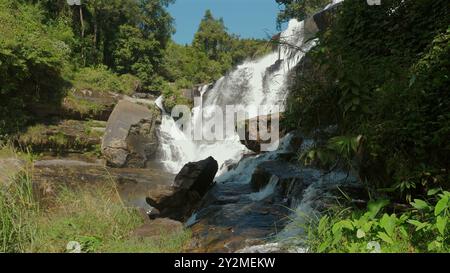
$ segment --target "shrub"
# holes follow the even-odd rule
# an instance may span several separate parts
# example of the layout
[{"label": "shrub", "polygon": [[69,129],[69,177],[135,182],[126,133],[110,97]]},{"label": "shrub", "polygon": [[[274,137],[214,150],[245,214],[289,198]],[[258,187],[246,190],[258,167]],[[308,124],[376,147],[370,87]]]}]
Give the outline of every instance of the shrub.
[{"label": "shrub", "polygon": [[138,88],[140,84],[138,79],[130,74],[118,75],[114,73],[109,70],[104,66],[99,66],[97,67],[88,67],[79,69],[75,74],[73,78],[73,84],[75,88],[80,89],[86,89],[95,91],[106,92],[113,92],[125,94],[130,95],[134,93]]},{"label": "shrub", "polygon": [[385,206],[390,203],[386,200],[369,201],[366,211],[349,209],[328,213],[317,220],[307,221],[307,237],[306,244],[310,252],[441,252],[448,253],[450,249],[450,229],[448,224],[450,215],[450,192],[434,189],[429,191],[429,201],[415,199],[410,208],[403,212],[395,213],[382,212]]},{"label": "shrub", "polygon": [[360,177],[368,180],[373,188],[387,190],[397,198],[411,200],[412,196],[425,193],[428,189],[440,186],[448,189],[449,183],[450,148],[448,135],[450,126],[449,74],[450,35],[448,19],[450,15],[448,1],[412,1],[386,0],[379,6],[369,6],[364,2],[344,1],[328,30],[319,34],[320,43],[309,54],[300,67],[288,102],[287,121],[291,127],[299,127],[311,133],[327,131],[330,126],[336,126],[336,130],[324,138],[362,135]]},{"label": "shrub", "polygon": [[33,117],[32,111],[34,104],[59,104],[64,94],[64,87],[67,83],[63,79],[61,71],[66,61],[66,57],[70,54],[70,47],[61,39],[61,32],[65,33],[66,39],[70,40],[71,32],[67,25],[62,24],[46,26],[42,23],[43,17],[40,10],[36,7],[31,5],[22,5],[16,1],[0,0],[0,21],[2,26],[0,32],[0,87],[0,135],[8,134],[17,130]]}]

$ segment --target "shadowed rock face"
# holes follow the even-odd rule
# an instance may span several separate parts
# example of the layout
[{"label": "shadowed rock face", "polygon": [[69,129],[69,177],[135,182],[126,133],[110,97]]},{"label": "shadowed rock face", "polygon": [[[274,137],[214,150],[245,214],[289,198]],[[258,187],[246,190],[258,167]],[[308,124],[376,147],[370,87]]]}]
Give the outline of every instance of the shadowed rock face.
[{"label": "shadowed rock face", "polygon": [[210,188],[213,183],[213,180],[218,170],[218,163],[214,158],[210,157],[201,161],[187,163],[182,169],[176,177],[172,185],[161,188],[157,191],[150,192],[146,200],[148,204],[160,211],[160,217],[167,217],[178,220],[186,220],[198,206],[201,199]]},{"label": "shadowed rock face", "polygon": [[156,128],[161,122],[161,112],[152,106],[147,107],[125,100],[121,100],[117,105],[108,120],[105,134],[102,143],[102,152],[106,159],[109,166],[121,168],[124,167],[137,168],[141,168],[145,167],[148,161],[152,159],[157,149],[158,143]]}]

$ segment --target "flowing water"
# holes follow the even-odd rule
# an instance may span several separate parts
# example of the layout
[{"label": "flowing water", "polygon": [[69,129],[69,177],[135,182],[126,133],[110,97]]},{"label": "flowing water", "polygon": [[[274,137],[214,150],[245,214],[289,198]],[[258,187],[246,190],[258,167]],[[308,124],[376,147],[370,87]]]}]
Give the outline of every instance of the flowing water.
[{"label": "flowing water", "polygon": [[[302,168],[297,164],[290,163],[283,158],[296,152],[298,148],[294,149],[292,144],[299,136],[294,133],[290,133],[280,140],[278,149],[255,156],[242,157],[251,152],[240,142],[238,134],[228,136],[223,140],[210,141],[202,140],[193,140],[181,131],[172,117],[164,112],[161,96],[156,102],[164,113],[160,131],[160,156],[162,164],[168,172],[177,173],[187,162],[202,160],[211,155],[217,160],[220,169],[215,179],[216,184],[205,197],[200,208],[187,222],[200,241],[194,249],[202,251],[234,251],[240,248],[265,242],[267,238],[276,234],[282,238],[286,238],[298,231],[290,222],[286,216],[292,214],[292,210],[303,212],[311,212],[316,206],[316,200],[327,184],[344,182],[341,172],[324,175],[319,170]],[[279,49],[259,59],[247,61],[216,82],[213,87],[203,86],[199,103],[192,111],[193,128],[202,130],[206,121],[211,120],[218,109],[224,109],[228,105],[241,106],[245,108],[261,105],[268,105],[264,112],[250,113],[248,117],[270,113],[277,106],[282,112],[287,95],[287,83],[289,74],[309,49],[315,44],[315,40],[305,41],[304,22],[291,20],[286,30],[281,33]],[[251,186],[252,175],[257,167],[266,161],[274,166],[274,173],[265,187],[256,192]],[[301,149],[306,149],[313,142],[304,138]],[[289,194],[295,198],[286,198]],[[287,224],[289,228],[283,229]]]},{"label": "flowing water", "polygon": [[[264,105],[268,106],[264,112],[259,111],[259,115],[268,114],[272,111],[271,106],[278,106],[282,111],[287,94],[286,82],[289,72],[299,62],[306,51],[312,46],[313,42],[304,44],[303,37],[303,23],[296,20],[291,20],[286,31],[282,32],[281,37],[282,45],[275,51],[257,60],[250,60],[240,65],[236,69],[217,81],[212,88],[204,87],[201,92],[200,105],[194,108],[192,118],[194,127],[200,127],[212,118],[217,109],[225,109],[227,105],[241,106],[247,109],[252,106]],[[237,134],[227,136],[222,140],[211,141],[197,140],[193,141],[181,131],[168,113],[164,113],[160,131],[161,147],[161,159],[163,164],[168,171],[176,173],[189,161],[198,161],[212,155],[218,162],[219,167],[225,167],[224,163],[238,162],[244,154],[250,152],[241,143]],[[156,102],[162,109],[162,96]],[[247,117],[252,117],[256,114],[249,113]],[[224,173],[224,168],[220,169],[219,174]]]}]

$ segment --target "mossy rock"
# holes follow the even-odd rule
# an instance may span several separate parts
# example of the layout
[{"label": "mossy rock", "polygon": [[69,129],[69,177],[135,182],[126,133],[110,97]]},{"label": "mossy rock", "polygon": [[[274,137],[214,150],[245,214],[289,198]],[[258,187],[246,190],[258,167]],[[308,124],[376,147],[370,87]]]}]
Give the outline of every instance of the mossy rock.
[{"label": "mossy rock", "polygon": [[[48,152],[59,153],[82,152],[98,151],[103,133],[101,130],[100,123],[95,123],[91,121],[62,120],[51,124],[38,124],[27,128],[25,132],[17,136],[16,141],[20,146],[30,148],[34,152]],[[96,125],[95,127],[91,125]]]}]

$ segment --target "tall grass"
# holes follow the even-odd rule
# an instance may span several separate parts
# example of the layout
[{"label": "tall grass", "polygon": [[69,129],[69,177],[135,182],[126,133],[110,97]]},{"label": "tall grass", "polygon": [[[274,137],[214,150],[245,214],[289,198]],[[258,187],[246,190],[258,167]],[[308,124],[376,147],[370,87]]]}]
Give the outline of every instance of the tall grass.
[{"label": "tall grass", "polygon": [[[34,199],[31,180],[29,173],[29,163],[13,177],[9,183],[0,184],[0,252],[24,252],[33,244],[36,237],[37,229],[36,223],[32,219],[36,218],[40,211],[38,203]],[[3,150],[7,149],[12,150],[9,148],[4,148]]]},{"label": "tall grass", "polygon": [[31,174],[31,164],[26,164],[27,167],[22,170],[7,183],[0,184],[0,252],[68,252],[67,246],[69,242],[74,241],[80,244],[81,252],[181,252],[189,240],[190,234],[186,231],[157,238],[138,239],[131,236],[132,232],[137,228],[142,225],[144,221],[137,209],[128,207],[122,202],[114,182],[106,181],[101,185],[87,185],[76,187],[60,186],[55,190],[56,195],[46,199],[45,203],[41,203],[36,199]]}]

